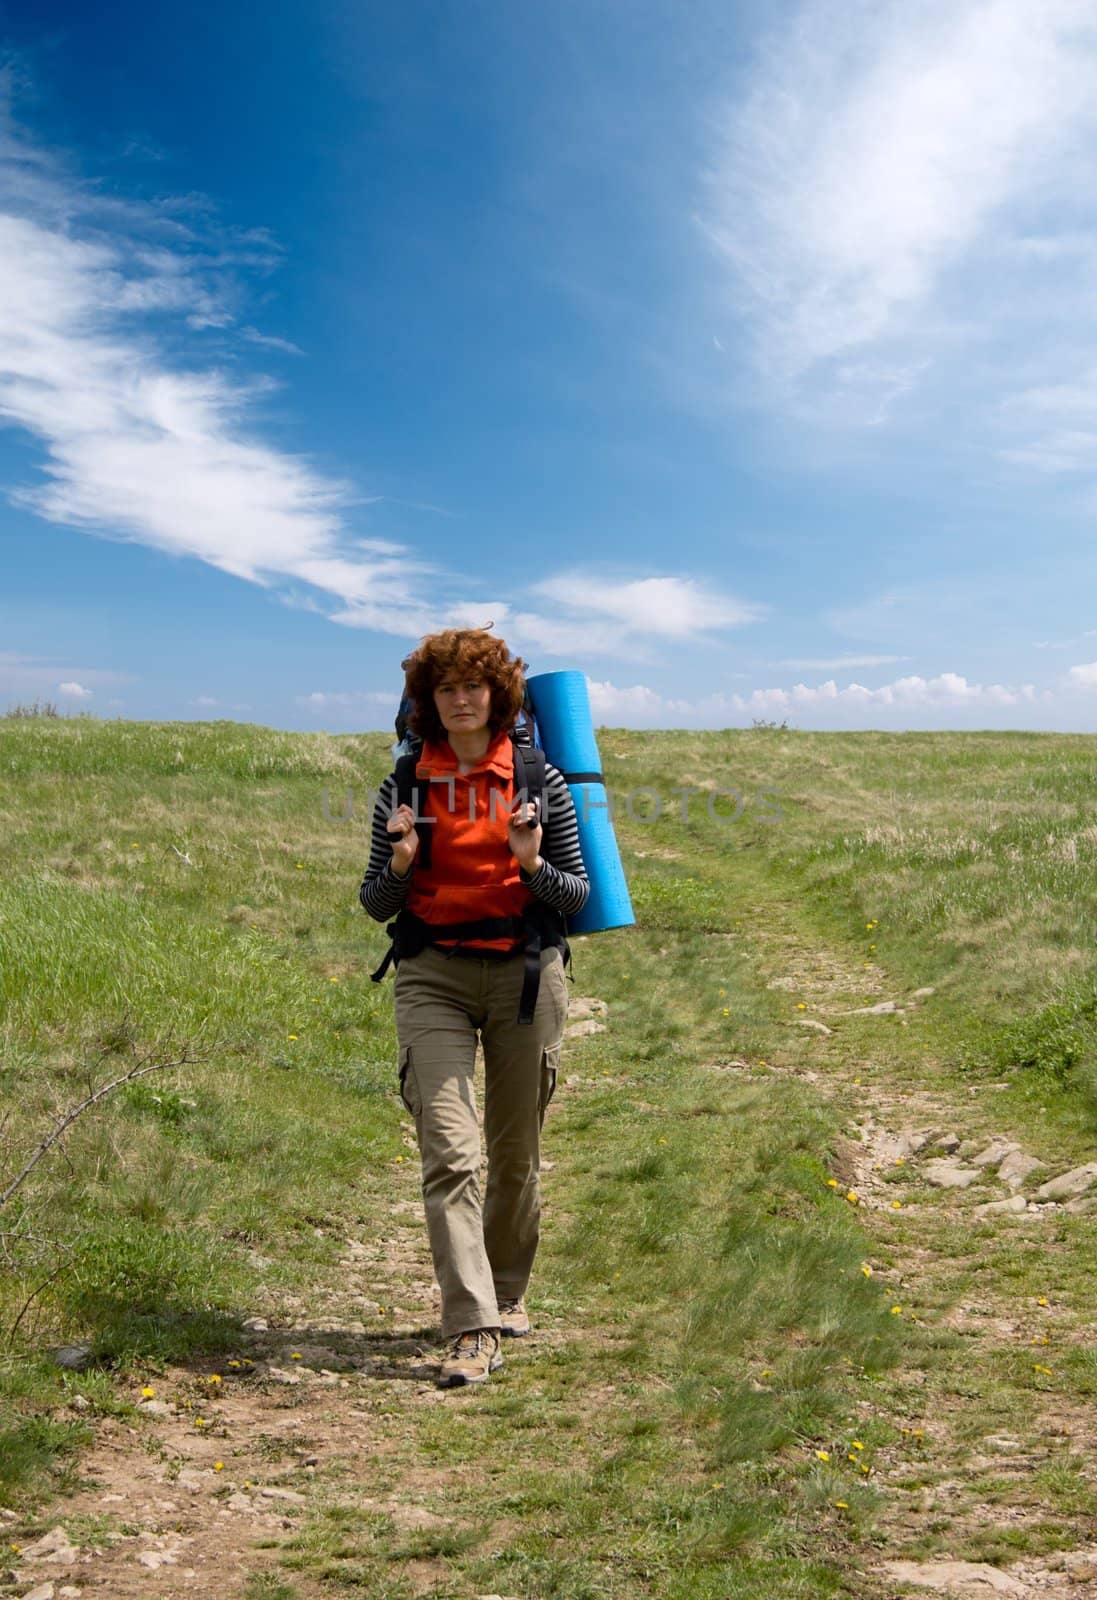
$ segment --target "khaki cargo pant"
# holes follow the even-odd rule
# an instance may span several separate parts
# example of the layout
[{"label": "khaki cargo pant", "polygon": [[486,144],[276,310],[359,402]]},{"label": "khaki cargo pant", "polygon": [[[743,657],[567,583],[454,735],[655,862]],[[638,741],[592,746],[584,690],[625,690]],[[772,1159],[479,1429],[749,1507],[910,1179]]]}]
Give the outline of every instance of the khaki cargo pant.
[{"label": "khaki cargo pant", "polygon": [[[532,1025],[516,1023],[524,970],[522,955],[503,961],[447,954],[430,947],[400,962],[395,975],[395,1013],[399,1047],[401,1099],[414,1118],[420,1152],[426,1221],[434,1268],[441,1291],[441,1326],[444,1339],[470,1329],[499,1326],[497,1300],[525,1294],[539,1240],[540,1204],[540,1137],[545,1111],[554,1089],[568,1001],[561,949],[541,952],[541,981]],[[482,1041],[485,1069],[484,1127],[488,1161],[486,1188],[481,1202],[480,1181],[481,1151],[473,1079],[477,1033]]]}]

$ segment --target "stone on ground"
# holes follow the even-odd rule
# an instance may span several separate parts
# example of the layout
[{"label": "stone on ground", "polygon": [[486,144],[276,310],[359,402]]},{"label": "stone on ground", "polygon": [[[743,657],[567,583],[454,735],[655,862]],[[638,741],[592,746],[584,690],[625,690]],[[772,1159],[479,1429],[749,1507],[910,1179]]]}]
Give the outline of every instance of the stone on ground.
[{"label": "stone on ground", "polygon": [[984,1563],[974,1563],[959,1561],[936,1560],[924,1562],[893,1561],[885,1563],[886,1570],[895,1581],[933,1590],[938,1593],[980,1600],[993,1594],[1023,1597],[1027,1592],[1026,1586],[999,1569]]},{"label": "stone on ground", "polygon": [[965,1189],[982,1176],[980,1169],[972,1167],[965,1167],[946,1159],[928,1161],[923,1170],[926,1181],[935,1187]]},{"label": "stone on ground", "polygon": [[1091,1163],[1076,1168],[1046,1182],[1036,1192],[1036,1199],[1054,1201],[1072,1199],[1085,1193],[1097,1180],[1097,1163]]},{"label": "stone on ground", "polygon": [[1042,1162],[1020,1150],[1016,1150],[1005,1157],[998,1169],[998,1178],[1014,1190],[1019,1189],[1031,1174],[1043,1166]]}]

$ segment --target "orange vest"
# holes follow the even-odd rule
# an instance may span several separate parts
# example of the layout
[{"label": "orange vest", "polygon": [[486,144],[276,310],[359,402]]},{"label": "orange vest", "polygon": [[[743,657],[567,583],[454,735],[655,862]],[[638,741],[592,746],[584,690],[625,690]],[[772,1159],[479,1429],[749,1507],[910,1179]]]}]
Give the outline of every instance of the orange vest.
[{"label": "orange vest", "polygon": [[[448,742],[437,745],[425,742],[416,767],[416,778],[432,778],[424,808],[432,835],[430,868],[424,869],[417,860],[406,903],[407,909],[427,923],[442,924],[521,915],[534,897],[520,879],[518,863],[509,848],[507,820],[515,798],[513,745],[505,729],[494,738],[487,750],[468,774],[459,773],[456,757]],[[506,951],[522,949],[523,938],[460,940],[462,947]],[[459,941],[444,940],[439,946],[451,947]]]}]

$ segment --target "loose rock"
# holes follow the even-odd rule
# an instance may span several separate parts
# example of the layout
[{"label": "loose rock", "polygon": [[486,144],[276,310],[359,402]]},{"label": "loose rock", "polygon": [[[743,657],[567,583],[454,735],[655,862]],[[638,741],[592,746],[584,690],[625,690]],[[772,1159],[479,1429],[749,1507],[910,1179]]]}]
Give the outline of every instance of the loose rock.
[{"label": "loose rock", "polygon": [[903,1008],[895,1001],[889,1000],[879,1002],[867,1007],[862,1007],[837,1013],[842,1016],[866,1016],[882,1014],[888,1014],[902,1012]]},{"label": "loose rock", "polygon": [[1016,1150],[1006,1156],[998,1168],[998,1178],[1014,1190],[1019,1189],[1033,1172],[1041,1168],[1044,1163],[1020,1150]]},{"label": "loose rock", "polygon": [[1046,1182],[1036,1192],[1035,1199],[1056,1201],[1070,1199],[1083,1194],[1097,1181],[1097,1163],[1090,1163],[1072,1170]]},{"label": "loose rock", "polygon": [[1027,1591],[1025,1586],[1004,1572],[987,1564],[958,1561],[937,1560],[923,1563],[895,1561],[885,1563],[886,1570],[895,1580],[947,1594],[976,1598],[993,1594],[1024,1597]]},{"label": "loose rock", "polygon": [[924,1169],[924,1176],[927,1182],[936,1187],[965,1189],[982,1176],[980,1169],[969,1167],[962,1167],[948,1160],[934,1160],[927,1163]]},{"label": "loose rock", "polygon": [[797,1025],[809,1028],[824,1035],[832,1035],[834,1030],[822,1023],[813,1019],[799,1018],[793,1019]]},{"label": "loose rock", "polygon": [[570,998],[568,1009],[569,1019],[573,1021],[583,1020],[595,1016],[608,1016],[608,1005],[604,1000],[594,997],[579,996]]},{"label": "loose rock", "polygon": [[1019,1147],[1016,1143],[1000,1139],[995,1139],[983,1149],[971,1157],[972,1164],[979,1168],[993,1167],[998,1168],[1008,1155],[1019,1151]]},{"label": "loose rock", "polygon": [[931,997],[937,992],[934,986],[924,986],[913,991],[910,998],[916,1000]]},{"label": "loose rock", "polygon": [[606,1031],[606,1025],[591,1018],[587,1019],[575,1022],[565,1028],[564,1033],[564,1038],[580,1038],[600,1033]]},{"label": "loose rock", "polygon": [[1019,1214],[1027,1211],[1028,1203],[1023,1195],[1015,1195],[1008,1198],[983,1204],[975,1208],[975,1215],[980,1216],[999,1214]]},{"label": "loose rock", "polygon": [[36,1542],[24,1548],[21,1552],[22,1559],[33,1562],[39,1561],[69,1565],[76,1563],[78,1552],[63,1528],[59,1526],[51,1530]]},{"label": "loose rock", "polygon": [[67,1345],[55,1349],[52,1353],[54,1361],[65,1370],[82,1371],[87,1369],[91,1364],[91,1348],[86,1345]]},{"label": "loose rock", "polygon": [[171,1418],[174,1414],[174,1407],[161,1399],[142,1400],[138,1405],[138,1409],[142,1414],[157,1418]]}]

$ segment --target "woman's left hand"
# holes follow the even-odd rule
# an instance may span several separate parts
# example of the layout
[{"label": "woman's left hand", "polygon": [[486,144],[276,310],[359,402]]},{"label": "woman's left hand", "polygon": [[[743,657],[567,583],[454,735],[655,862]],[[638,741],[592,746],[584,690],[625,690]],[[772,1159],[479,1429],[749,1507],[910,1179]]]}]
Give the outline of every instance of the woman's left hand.
[{"label": "woman's left hand", "polygon": [[539,850],[543,831],[539,821],[532,827],[527,825],[527,819],[537,818],[537,807],[531,802],[519,802],[508,816],[508,844],[517,862],[531,876],[540,866]]}]

